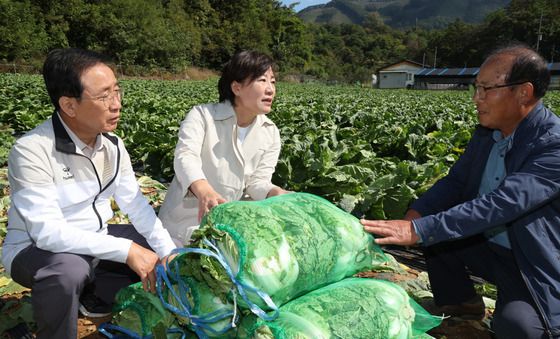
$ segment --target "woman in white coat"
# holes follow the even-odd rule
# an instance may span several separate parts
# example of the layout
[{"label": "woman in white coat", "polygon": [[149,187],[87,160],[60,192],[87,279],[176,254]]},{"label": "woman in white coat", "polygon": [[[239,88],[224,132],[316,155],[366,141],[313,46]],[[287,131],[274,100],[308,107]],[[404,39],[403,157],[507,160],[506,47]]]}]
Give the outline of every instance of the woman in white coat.
[{"label": "woman in white coat", "polygon": [[162,223],[176,241],[183,245],[187,244],[193,231],[197,228],[203,215],[216,205],[229,201],[244,199],[260,200],[288,192],[271,183],[271,178],[278,160],[281,146],[279,131],[275,124],[265,115],[270,112],[276,92],[273,60],[266,55],[255,51],[243,51],[234,55],[224,68],[218,84],[219,94],[219,103],[195,106],[187,115],[180,127],[178,143],[175,150],[174,167],[175,175],[159,213]]}]

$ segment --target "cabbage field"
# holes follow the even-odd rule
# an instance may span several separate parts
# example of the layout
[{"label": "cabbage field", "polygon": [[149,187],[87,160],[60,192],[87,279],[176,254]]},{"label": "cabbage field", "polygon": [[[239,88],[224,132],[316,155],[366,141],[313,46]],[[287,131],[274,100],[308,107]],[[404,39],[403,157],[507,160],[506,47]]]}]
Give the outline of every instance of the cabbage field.
[{"label": "cabbage field", "polygon": [[[344,86],[306,85],[279,83],[277,96],[270,116],[280,128],[283,142],[282,152],[273,180],[276,184],[292,190],[310,192],[324,197],[356,215],[374,218],[395,218],[401,216],[410,201],[443,175],[462,152],[476,123],[475,108],[466,91],[430,91],[384,90]],[[217,101],[217,80],[202,81],[121,80],[125,93],[121,121],[116,132],[124,139],[137,171],[164,183],[170,181],[173,175],[172,162],[179,124],[191,107],[198,104]],[[8,150],[14,138],[35,126],[53,113],[40,76],[4,74],[0,76],[0,165],[5,167]],[[560,92],[550,92],[544,102],[558,113],[560,109]]]},{"label": "cabbage field", "polygon": [[[466,91],[381,90],[361,87],[279,83],[277,97],[269,116],[279,127],[283,143],[280,159],[273,179],[274,183],[290,190],[313,193],[329,200],[358,217],[377,218],[400,218],[412,199],[424,191],[443,175],[463,151],[477,122],[475,108]],[[218,101],[217,79],[205,81],[172,81],[124,79],[120,82],[125,93],[121,120],[117,131],[127,146],[144,192],[156,208],[165,194],[165,185],[173,176],[173,154],[180,122],[193,105]],[[7,179],[7,157],[9,149],[16,138],[40,123],[53,113],[41,76],[34,75],[0,74],[0,247],[6,231],[9,190]],[[5,277],[0,266],[0,296],[18,292],[18,288]],[[560,91],[547,93],[544,103],[560,114]]]}]

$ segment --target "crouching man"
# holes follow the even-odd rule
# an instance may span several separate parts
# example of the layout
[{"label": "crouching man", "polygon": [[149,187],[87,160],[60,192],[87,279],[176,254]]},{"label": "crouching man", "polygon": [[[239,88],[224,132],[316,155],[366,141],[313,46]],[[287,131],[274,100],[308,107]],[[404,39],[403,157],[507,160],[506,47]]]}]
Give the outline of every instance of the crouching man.
[{"label": "crouching man", "polygon": [[469,276],[471,272],[495,284],[498,292],[492,326],[496,339],[560,338],[560,119],[541,102],[551,80],[546,61],[537,52],[524,45],[510,45],[492,52],[482,65],[473,85],[473,100],[477,108],[479,125],[464,153],[445,176],[413,203],[403,220],[376,221],[362,220],[365,230],[381,237],[375,240],[380,244],[410,245],[420,243],[425,247],[426,261],[436,307],[432,312],[465,318],[480,319],[484,316],[484,303],[476,292]]},{"label": "crouching man", "polygon": [[[138,187],[128,154],[121,139],[111,133],[117,126],[120,117],[122,92],[115,75],[102,56],[90,51],[70,48],[54,50],[49,53],[43,67],[45,85],[55,110],[52,117],[16,141],[10,153],[8,174],[11,191],[11,206],[8,213],[8,231],[3,246],[3,264],[14,281],[31,289],[34,317],[38,327],[37,338],[76,338],[78,310],[89,317],[109,315],[114,296],[119,289],[141,279],[145,290],[155,291],[155,265],[176,247]],[[107,221],[113,216],[110,200],[113,196],[122,211],[129,216],[133,225],[108,225]]]}]

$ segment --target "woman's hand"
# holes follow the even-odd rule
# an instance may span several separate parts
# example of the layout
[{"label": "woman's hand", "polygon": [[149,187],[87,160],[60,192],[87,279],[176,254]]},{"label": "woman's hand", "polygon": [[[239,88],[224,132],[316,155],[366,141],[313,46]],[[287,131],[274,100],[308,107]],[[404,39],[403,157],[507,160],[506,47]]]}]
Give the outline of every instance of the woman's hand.
[{"label": "woman's hand", "polygon": [[288,191],[281,188],[277,186],[273,186],[273,188],[268,192],[267,197],[267,198],[275,196],[289,193],[293,193],[293,191]]},{"label": "woman's hand", "polygon": [[218,205],[226,202],[226,200],[211,187],[207,180],[203,179],[195,181],[191,184],[190,189],[198,200],[198,222],[200,222],[203,216],[207,213],[214,207]]}]

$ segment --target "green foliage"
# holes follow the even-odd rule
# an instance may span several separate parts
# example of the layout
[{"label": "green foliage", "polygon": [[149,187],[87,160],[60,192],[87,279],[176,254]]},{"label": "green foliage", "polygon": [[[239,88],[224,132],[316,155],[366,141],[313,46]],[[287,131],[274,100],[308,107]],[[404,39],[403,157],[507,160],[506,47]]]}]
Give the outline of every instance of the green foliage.
[{"label": "green foliage", "polygon": [[476,122],[474,108],[465,92],[384,91],[346,87],[307,86],[283,86],[275,106],[273,119],[280,128],[283,141],[282,153],[274,178],[277,183],[298,191],[308,191],[340,203],[347,210],[357,215],[375,218],[400,218],[411,200],[424,191],[446,172],[449,165],[455,161],[470,137],[470,133]]},{"label": "green foliage", "polygon": [[303,22],[297,17],[293,11],[274,0],[210,1],[190,1],[172,0],[168,1],[130,0],[104,1],[60,0],[45,1],[35,0],[0,0],[0,35],[2,39],[0,46],[0,60],[15,61],[42,59],[49,49],[72,46],[97,50],[113,58],[118,64],[166,68],[174,72],[180,72],[190,64],[218,69],[239,49],[256,49],[273,54],[281,66],[290,69],[296,66],[301,69],[309,61],[310,51]]},{"label": "green foliage", "polygon": [[[26,296],[20,300],[8,300],[0,309],[0,319],[3,319],[0,323],[0,333],[3,333],[7,330],[21,323],[25,323],[30,328],[35,328],[35,323],[33,317],[33,310],[30,296]],[[4,279],[9,280],[11,285],[18,285],[6,277],[0,276],[0,286],[4,283]],[[3,290],[0,288],[0,295],[5,295]]]},{"label": "green foliage", "polygon": [[[313,193],[324,197],[359,217],[380,218],[399,218],[413,199],[422,193],[446,173],[449,167],[462,152],[476,123],[475,108],[465,91],[431,91],[381,90],[345,86],[299,85],[280,83],[271,118],[280,129],[283,145],[273,182],[288,189]],[[173,176],[173,157],[180,123],[194,105],[217,101],[216,81],[176,81],[124,80],[120,81],[125,91],[122,116],[116,133],[124,139],[136,170],[162,182],[169,182]],[[36,76],[0,75],[0,124],[18,136],[37,125],[53,112],[44,90],[41,77]],[[543,101],[556,112],[560,112],[560,92],[549,92]],[[163,189],[154,188],[152,203],[157,209]]]},{"label": "green foliage", "polygon": [[[13,130],[16,135],[20,135],[24,132],[29,131],[52,114],[53,109],[41,78],[29,75],[6,75],[0,77],[0,123],[2,126],[3,134],[8,134]],[[1,143],[9,143],[9,137]]]},{"label": "green foliage", "polygon": [[9,207],[10,202],[9,191],[9,185],[7,177],[7,168],[0,168],[0,245],[7,232],[7,211]]},{"label": "green foliage", "polygon": [[481,22],[488,13],[506,5],[510,0],[449,0],[445,1],[423,0],[411,0],[407,1],[399,0],[374,1],[352,0],[334,0],[322,6],[311,7],[300,12],[299,16],[307,22],[338,24],[362,24],[368,15],[377,14],[385,18],[386,22],[393,27],[406,27],[421,26],[429,29],[442,28],[456,19],[460,19],[467,22]]},{"label": "green foliage", "polygon": [[12,145],[15,141],[13,134],[14,131],[6,125],[0,122],[0,166],[4,166],[7,164],[8,154],[10,149]]},{"label": "green foliage", "polygon": [[[21,294],[25,292],[29,292],[29,289],[22,286],[10,279],[8,275],[4,272],[0,272],[0,296],[13,295],[17,294]],[[0,314],[4,313],[3,311],[8,309],[1,308]],[[0,326],[0,334],[7,328],[2,329]],[[11,327],[6,327],[9,328]]]},{"label": "green foliage", "polygon": [[48,46],[47,43],[48,38],[43,18],[35,7],[31,5],[30,1],[21,1],[0,0],[0,60],[17,60],[28,59],[42,55],[46,52]]},{"label": "green foliage", "polygon": [[541,0],[519,1],[513,0],[506,8],[490,13],[480,25],[469,25],[458,22],[454,23],[443,30],[434,34],[429,43],[428,49],[433,51],[438,46],[438,66],[460,67],[464,65],[471,67],[478,67],[487,53],[498,46],[511,41],[517,41],[525,43],[535,48],[537,47],[539,26],[541,26],[542,39],[539,43],[539,52],[548,60],[558,60],[558,50],[557,43],[560,39],[560,8],[556,0]]},{"label": "green foliage", "polygon": [[[127,75],[140,75],[132,69],[150,70],[163,68],[172,73],[183,74],[188,66],[204,67],[219,71],[233,53],[241,49],[256,49],[271,54],[279,65],[280,74],[296,80],[326,80],[334,82],[368,82],[379,68],[404,59],[433,62],[442,67],[478,67],[489,50],[502,43],[513,40],[524,42],[536,47],[538,27],[541,26],[542,37],[538,50],[550,60],[558,57],[556,42],[560,40],[560,8],[555,0],[508,1],[503,0],[435,1],[431,0],[389,1],[339,0],[299,13],[303,17],[317,11],[325,11],[315,19],[326,24],[307,23],[298,17],[292,8],[283,6],[279,0],[243,0],[237,1],[215,0],[181,1],[119,0],[84,1],[80,0],[0,0],[0,61],[41,64],[47,51],[55,48],[73,46],[96,50],[111,57]],[[352,20],[338,20],[343,17]]]}]

